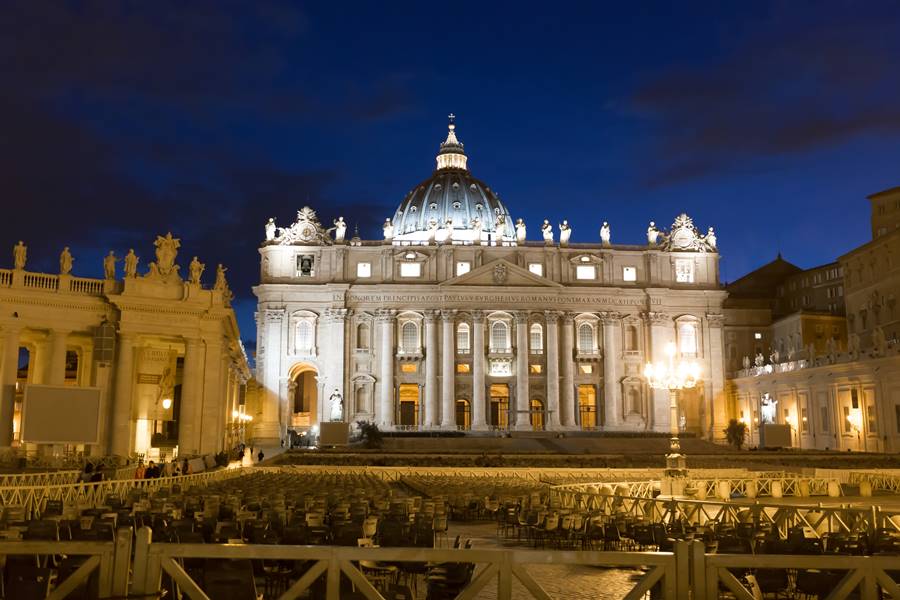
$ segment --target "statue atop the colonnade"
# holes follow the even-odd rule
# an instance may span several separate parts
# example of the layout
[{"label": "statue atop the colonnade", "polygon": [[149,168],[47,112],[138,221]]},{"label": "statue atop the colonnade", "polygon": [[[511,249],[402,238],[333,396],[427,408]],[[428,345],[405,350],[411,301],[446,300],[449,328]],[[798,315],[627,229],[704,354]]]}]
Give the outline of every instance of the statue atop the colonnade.
[{"label": "statue atop the colonnade", "polygon": [[110,250],[107,256],[103,260],[104,275],[106,280],[115,280],[116,263],[119,259],[115,255],[113,250]]},{"label": "statue atop the colonnade", "polygon": [[124,273],[125,277],[133,278],[136,277],[137,267],[139,257],[135,254],[133,249],[129,249],[128,253],[124,259]]},{"label": "statue atop the colonnade", "polygon": [[884,357],[887,352],[887,341],[883,329],[879,326],[877,326],[873,329],[872,336],[873,355],[876,357]]},{"label": "statue atop the colonnade", "polygon": [[216,277],[214,285],[214,290],[225,290],[227,286],[225,275],[227,268],[220,263],[217,267]]},{"label": "statue atop the colonnade", "polygon": [[656,226],[654,221],[650,221],[649,225],[647,229],[647,233],[648,245],[655,246],[657,245],[660,232]]},{"label": "statue atop the colonnade", "polygon": [[394,235],[394,228],[390,218],[386,218],[383,226],[384,240],[389,242],[393,239]]},{"label": "statue atop the colonnade", "polygon": [[[156,269],[161,276],[166,277],[179,269],[179,266],[174,263],[180,243],[180,239],[174,238],[169,231],[165,237],[159,235],[153,245],[157,248],[155,252],[157,260],[155,264]],[[152,265],[150,270],[153,271]]]},{"label": "statue atop the colonnade", "polygon": [[276,225],[274,218],[269,218],[265,226],[265,233],[266,241],[270,242],[275,240],[277,226]]},{"label": "statue atop the colonnade", "polygon": [[559,243],[560,247],[567,247],[569,243],[569,239],[571,235],[572,230],[565,218],[560,225],[559,223],[559,236],[560,234]]},{"label": "statue atop the colonnade", "polygon": [[553,230],[549,220],[545,219],[541,227],[542,232],[545,245],[549,246],[553,244]]},{"label": "statue atop the colonnade", "polygon": [[189,271],[190,281],[192,284],[199,285],[202,274],[205,269],[205,265],[199,261],[197,256],[194,256],[189,266]]},{"label": "statue atop the colonnade", "polygon": [[526,238],[526,226],[522,218],[517,219],[515,224],[516,238],[518,245],[524,245]]},{"label": "statue atop the colonnade", "polygon": [[343,399],[340,393],[339,388],[335,388],[329,399],[330,403],[330,421],[343,421]]},{"label": "statue atop the colonnade", "polygon": [[67,275],[71,273],[72,268],[74,260],[70,251],[68,247],[64,247],[63,251],[61,252],[59,260],[60,268],[60,275]]},{"label": "statue atop the colonnade", "polygon": [[347,227],[345,222],[342,216],[339,216],[337,219],[333,220],[334,230],[334,241],[338,243],[343,243],[345,239],[346,231]]},{"label": "statue atop the colonnade", "polygon": [[600,232],[601,244],[604,246],[609,246],[611,238],[611,229],[608,222],[604,221],[601,227]]},{"label": "statue atop the colonnade", "polygon": [[27,246],[25,246],[23,241],[20,240],[14,247],[13,253],[14,255],[14,268],[17,270],[23,270],[25,267],[27,255]]}]

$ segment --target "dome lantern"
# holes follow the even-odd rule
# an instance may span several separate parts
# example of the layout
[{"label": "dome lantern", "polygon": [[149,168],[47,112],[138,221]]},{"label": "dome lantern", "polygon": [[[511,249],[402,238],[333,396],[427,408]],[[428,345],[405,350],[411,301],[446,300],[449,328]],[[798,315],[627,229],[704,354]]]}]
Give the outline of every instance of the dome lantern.
[{"label": "dome lantern", "polygon": [[457,169],[466,170],[466,166],[467,158],[464,152],[464,147],[462,143],[458,141],[455,131],[455,115],[451,113],[448,117],[449,121],[447,138],[440,146],[439,152],[436,158],[438,170],[447,169]]}]

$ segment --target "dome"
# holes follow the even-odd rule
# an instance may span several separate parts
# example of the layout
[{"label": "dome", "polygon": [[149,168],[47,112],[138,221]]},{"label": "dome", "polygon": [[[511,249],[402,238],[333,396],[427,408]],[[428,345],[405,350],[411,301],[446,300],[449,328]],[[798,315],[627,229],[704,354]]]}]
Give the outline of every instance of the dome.
[{"label": "dome", "polygon": [[447,138],[441,145],[437,158],[437,167],[431,177],[419,184],[409,192],[400,205],[393,218],[394,241],[407,242],[449,241],[459,243],[472,243],[477,236],[485,243],[512,242],[515,238],[515,231],[509,211],[496,194],[483,182],[472,176],[466,167],[467,160],[462,143],[457,140],[452,115]]}]

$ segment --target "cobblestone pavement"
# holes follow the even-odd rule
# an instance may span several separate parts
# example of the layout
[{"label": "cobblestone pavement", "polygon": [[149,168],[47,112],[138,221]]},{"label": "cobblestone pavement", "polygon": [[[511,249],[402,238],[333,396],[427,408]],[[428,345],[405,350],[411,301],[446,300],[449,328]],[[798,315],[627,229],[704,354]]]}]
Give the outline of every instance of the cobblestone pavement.
[{"label": "cobblestone pavement", "polygon": [[[635,585],[644,573],[640,570],[604,568],[584,565],[548,565],[534,564],[528,566],[528,572],[554,600],[595,600],[623,598]],[[496,523],[451,523],[448,531],[450,544],[458,534],[462,540],[471,539],[473,548],[529,547],[523,543],[505,542],[497,536]],[[477,600],[491,600],[497,597],[496,578],[476,596]],[[531,594],[513,577],[513,598],[526,600],[532,598]],[[418,585],[417,598],[425,599],[425,585],[421,578]],[[483,567],[476,568],[475,578]]]}]

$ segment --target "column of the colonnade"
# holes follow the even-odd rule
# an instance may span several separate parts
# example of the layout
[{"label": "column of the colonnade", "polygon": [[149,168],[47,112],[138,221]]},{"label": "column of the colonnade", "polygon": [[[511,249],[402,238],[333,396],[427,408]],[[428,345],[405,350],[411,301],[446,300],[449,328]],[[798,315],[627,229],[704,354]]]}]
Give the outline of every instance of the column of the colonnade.
[{"label": "column of the colonnade", "polygon": [[200,435],[200,454],[216,453],[219,449],[225,433],[220,429],[219,411],[224,409],[224,399],[221,386],[222,342],[218,339],[204,339],[205,351],[203,369],[203,393]]},{"label": "column of the colonnade", "polygon": [[445,310],[440,312],[442,317],[442,395],[441,428],[447,430],[456,430],[455,391],[455,348],[454,339],[456,310]]},{"label": "column of the colonnade", "polygon": [[135,336],[129,333],[120,333],[118,337],[117,357],[115,371],[115,392],[112,404],[111,418],[109,426],[110,438],[110,453],[119,456],[129,456],[131,447],[132,413],[132,399],[134,383],[134,370]]},{"label": "column of the colonnade", "polygon": [[516,328],[516,396],[515,429],[521,431],[531,429],[530,414],[529,367],[528,359],[529,355],[528,339],[529,335],[528,328],[528,312],[520,311],[515,314]]},{"label": "column of the colonnade", "polygon": [[484,370],[485,364],[484,329],[485,315],[484,311],[472,311],[473,320],[472,335],[473,358],[472,379],[473,383],[471,413],[471,430],[484,430],[488,428],[486,421],[485,386],[485,374]]},{"label": "column of the colonnade", "polygon": [[547,369],[546,374],[547,398],[548,430],[558,430],[561,426],[560,414],[559,345],[558,324],[560,313],[556,311],[545,311],[547,336]]},{"label": "column of the colonnade", "polygon": [[5,326],[3,330],[3,338],[0,371],[0,446],[10,446],[13,438],[13,426],[15,395],[18,368],[19,342],[21,327]]},{"label": "column of the colonnade", "polygon": [[380,396],[377,420],[380,427],[384,429],[394,428],[394,372],[395,356],[394,345],[395,311],[391,309],[381,309],[376,312],[376,318],[381,330],[381,342],[379,350],[379,392]]},{"label": "column of the colonnade", "polygon": [[203,391],[202,376],[203,348],[198,338],[189,337],[184,339],[185,347],[179,417],[178,421],[179,441],[179,455],[186,456],[198,454],[200,447],[200,417]]},{"label": "column of the colonnade", "polygon": [[65,384],[66,366],[66,354],[69,331],[53,329],[50,334],[50,352],[49,356],[50,360],[45,364],[46,370],[43,381],[47,384],[60,386]]},{"label": "column of the colonnade", "polygon": [[601,313],[601,318],[603,337],[603,379],[604,391],[603,398],[605,409],[606,426],[610,428],[620,427],[624,413],[619,390],[617,369],[620,353],[616,343],[616,328],[619,322],[619,315],[613,312]]},{"label": "column of the colonnade", "polygon": [[437,311],[425,311],[425,388],[424,393],[425,407],[424,420],[423,424],[425,428],[433,428],[439,423],[438,416],[438,360],[437,321],[439,315]]}]

